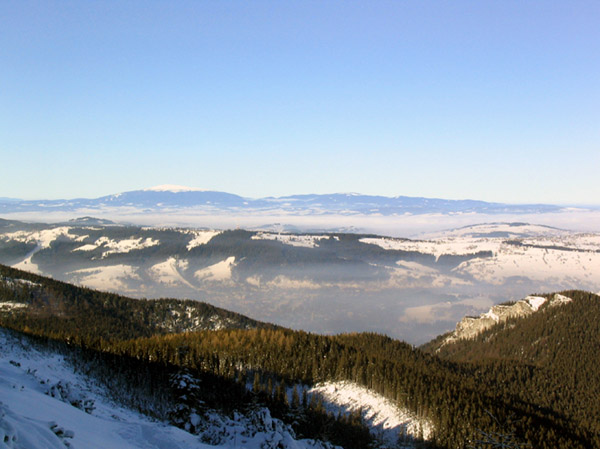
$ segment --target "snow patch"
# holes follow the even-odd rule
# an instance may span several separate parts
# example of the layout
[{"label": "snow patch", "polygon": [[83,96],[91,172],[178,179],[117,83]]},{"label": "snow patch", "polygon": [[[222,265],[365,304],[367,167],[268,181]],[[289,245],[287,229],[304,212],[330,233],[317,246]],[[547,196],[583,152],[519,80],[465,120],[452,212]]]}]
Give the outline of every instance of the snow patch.
[{"label": "snow patch", "polygon": [[335,414],[339,411],[350,412],[361,410],[364,419],[368,426],[372,428],[372,432],[375,436],[384,441],[389,445],[396,445],[402,436],[417,438],[430,439],[433,434],[433,427],[431,423],[424,419],[417,418],[414,414],[405,409],[399,407],[392,401],[364,387],[352,382],[344,381],[328,382],[318,384],[307,392],[311,394],[317,394],[323,399],[325,408]]},{"label": "snow patch", "polygon": [[5,302],[0,302],[0,311],[7,311],[25,308],[29,307],[28,306],[27,304],[19,303],[8,301],[3,301]]},{"label": "snow patch", "polygon": [[232,269],[235,265],[235,258],[236,257],[232,256],[222,261],[207,267],[199,270],[194,273],[194,277],[202,281],[226,281],[231,279]]},{"label": "snow patch", "polygon": [[321,240],[330,238],[330,235],[298,235],[260,232],[250,238],[254,240],[274,240],[289,245],[299,247],[313,248],[317,246]]},{"label": "snow patch", "polygon": [[547,300],[547,299],[543,297],[533,296],[528,296],[523,300],[525,301],[530,305],[533,311],[537,311]]},{"label": "snow patch", "polygon": [[113,265],[101,266],[77,270],[69,273],[73,278],[75,282],[90,288],[101,290],[115,291],[117,290],[128,291],[127,280],[139,280],[141,279],[137,273],[135,267],[128,265],[119,264]]},{"label": "snow patch", "polygon": [[86,244],[74,249],[73,251],[92,251],[101,247],[108,249],[102,253],[101,259],[113,254],[122,253],[127,253],[133,250],[138,250],[158,245],[160,242],[151,238],[124,239],[117,241],[110,239],[107,237],[101,237],[92,244]]},{"label": "snow patch", "polygon": [[175,285],[182,284],[192,288],[196,288],[191,284],[182,276],[181,271],[185,271],[188,267],[188,261],[186,260],[177,259],[174,257],[169,257],[167,260],[161,263],[153,265],[149,270],[152,275],[156,277],[157,282],[169,285]]},{"label": "snow patch", "polygon": [[219,231],[192,231],[194,237],[188,242],[187,249],[188,251],[196,247],[206,244],[214,237],[222,233]]},{"label": "snow patch", "polygon": [[554,295],[549,304],[549,306],[554,307],[554,306],[563,305],[572,302],[572,298],[562,295],[558,293]]}]

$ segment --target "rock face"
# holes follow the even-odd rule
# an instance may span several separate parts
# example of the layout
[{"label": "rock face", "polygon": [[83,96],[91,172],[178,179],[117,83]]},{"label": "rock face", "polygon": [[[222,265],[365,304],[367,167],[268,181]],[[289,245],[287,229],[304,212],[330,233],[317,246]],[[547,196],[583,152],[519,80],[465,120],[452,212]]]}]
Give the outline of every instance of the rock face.
[{"label": "rock face", "polygon": [[540,307],[547,303],[547,307],[552,307],[568,303],[573,299],[556,293],[549,301],[545,297],[529,296],[511,305],[495,305],[487,312],[477,317],[465,317],[458,323],[455,330],[441,343],[440,347],[458,340],[475,338],[477,335],[499,323],[504,322],[511,318],[517,318],[527,316],[538,311]]}]

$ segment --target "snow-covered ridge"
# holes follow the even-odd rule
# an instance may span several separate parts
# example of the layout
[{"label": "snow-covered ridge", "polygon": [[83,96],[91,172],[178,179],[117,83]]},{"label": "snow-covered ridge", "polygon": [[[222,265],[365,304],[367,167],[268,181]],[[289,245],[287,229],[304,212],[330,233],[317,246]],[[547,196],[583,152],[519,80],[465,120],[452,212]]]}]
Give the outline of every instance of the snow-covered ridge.
[{"label": "snow-covered ridge", "polygon": [[73,250],[74,251],[92,251],[101,247],[108,249],[103,252],[101,258],[105,258],[111,254],[126,253],[134,250],[138,250],[158,245],[160,242],[151,238],[136,238],[124,239],[117,241],[105,237],[101,237],[92,244],[86,244]]},{"label": "snow-covered ridge", "polygon": [[426,440],[431,438],[433,433],[433,427],[427,420],[418,418],[412,413],[399,407],[390,400],[364,387],[352,382],[340,381],[321,383],[308,390],[308,394],[316,394],[323,399],[324,407],[335,414],[339,412],[345,413],[361,411],[366,424],[370,427],[372,434],[391,447],[395,447],[399,441],[421,438]]},{"label": "snow-covered ridge", "polygon": [[[254,240],[274,240],[289,245],[299,247],[313,248],[317,246],[321,240],[330,238],[332,236],[326,235],[307,235],[287,234],[260,232],[251,237]],[[339,237],[334,236],[333,238],[339,240]]]},{"label": "snow-covered ridge", "polygon": [[466,255],[484,251],[489,251],[493,253],[499,250],[501,243],[501,239],[467,238],[452,238],[433,240],[413,240],[380,237],[376,238],[361,238],[359,241],[363,243],[375,245],[387,250],[415,251],[427,254],[431,254],[438,258],[442,255]]},{"label": "snow-covered ridge", "polygon": [[475,238],[492,237],[517,238],[547,236],[553,236],[558,237],[572,234],[574,232],[549,226],[526,223],[508,223],[483,223],[470,225],[458,228],[424,234],[420,237],[429,240],[434,239],[457,238]]},{"label": "snow-covered ridge", "polygon": [[170,192],[174,193],[189,192],[200,192],[207,191],[206,189],[202,189],[178,185],[163,184],[165,185],[159,185],[152,187],[143,189],[143,191],[162,192]]},{"label": "snow-covered ridge", "polygon": [[455,330],[441,343],[440,347],[462,339],[469,339],[474,338],[481,333],[499,323],[504,322],[511,318],[517,318],[524,317],[536,312],[545,304],[549,307],[553,307],[569,303],[572,299],[560,294],[556,294],[548,301],[546,297],[529,296],[511,305],[495,305],[487,312],[477,317],[465,317],[458,323]]}]

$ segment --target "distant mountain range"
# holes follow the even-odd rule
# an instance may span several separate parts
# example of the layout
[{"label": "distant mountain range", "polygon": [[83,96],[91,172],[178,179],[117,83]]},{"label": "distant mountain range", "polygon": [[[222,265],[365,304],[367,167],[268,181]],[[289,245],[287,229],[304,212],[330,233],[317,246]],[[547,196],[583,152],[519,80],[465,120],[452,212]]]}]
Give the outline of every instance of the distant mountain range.
[{"label": "distant mountain range", "polygon": [[189,208],[235,212],[269,212],[276,211],[295,214],[326,214],[331,213],[349,215],[359,214],[388,216],[392,215],[438,213],[482,213],[491,214],[510,213],[515,214],[555,212],[564,208],[560,206],[541,204],[518,205],[470,200],[454,200],[401,196],[391,197],[350,193],[318,194],[305,194],[277,197],[270,197],[254,199],[224,192],[196,189],[180,186],[157,186],[148,189],[125,192],[93,199],[82,198],[59,200],[21,200],[0,198],[0,213],[43,211],[49,212],[87,210],[102,210],[120,208],[130,208],[157,211]]}]

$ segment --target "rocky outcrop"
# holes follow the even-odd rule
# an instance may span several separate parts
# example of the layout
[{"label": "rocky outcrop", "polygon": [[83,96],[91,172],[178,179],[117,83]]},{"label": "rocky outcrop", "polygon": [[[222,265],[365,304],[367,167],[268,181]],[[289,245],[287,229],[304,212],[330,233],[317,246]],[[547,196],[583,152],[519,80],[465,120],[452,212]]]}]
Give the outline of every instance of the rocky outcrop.
[{"label": "rocky outcrop", "polygon": [[545,303],[547,307],[552,307],[568,303],[572,300],[564,295],[556,294],[549,300],[545,297],[533,296],[529,296],[513,304],[507,305],[495,305],[487,312],[477,317],[465,317],[458,323],[455,330],[441,343],[440,347],[458,340],[475,338],[479,334],[488,329],[511,318],[518,318],[527,316],[538,311]]}]

